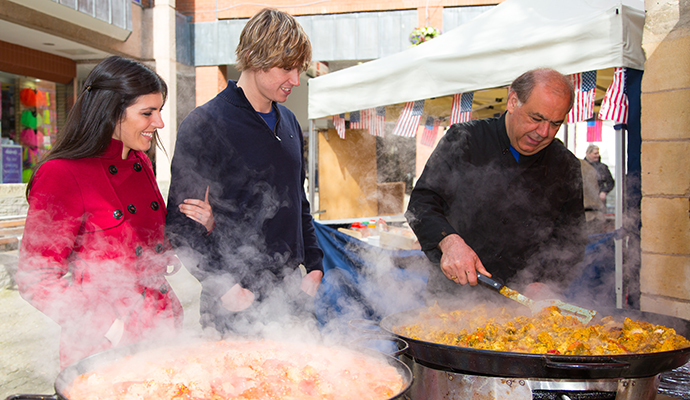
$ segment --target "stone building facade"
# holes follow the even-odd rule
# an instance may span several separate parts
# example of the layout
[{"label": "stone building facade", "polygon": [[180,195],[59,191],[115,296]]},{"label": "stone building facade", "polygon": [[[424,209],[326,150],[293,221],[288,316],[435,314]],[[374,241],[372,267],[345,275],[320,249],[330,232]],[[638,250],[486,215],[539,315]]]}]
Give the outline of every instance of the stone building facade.
[{"label": "stone building facade", "polygon": [[641,159],[642,174],[641,178],[642,192],[641,215],[642,220],[641,237],[640,305],[642,310],[690,319],[690,156],[690,112],[688,108],[690,101],[690,2],[686,0],[671,0],[665,1],[645,0],[646,17],[643,44],[647,59],[641,89],[641,134],[642,138]]}]

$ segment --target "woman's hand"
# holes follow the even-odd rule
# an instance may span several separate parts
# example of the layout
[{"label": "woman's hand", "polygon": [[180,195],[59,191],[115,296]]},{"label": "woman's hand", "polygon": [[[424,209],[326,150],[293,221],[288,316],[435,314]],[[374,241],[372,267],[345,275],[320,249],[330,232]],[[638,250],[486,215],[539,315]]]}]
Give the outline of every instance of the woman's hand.
[{"label": "woman's hand", "polygon": [[319,270],[314,270],[305,275],[302,279],[300,287],[302,291],[303,291],[313,298],[316,295],[317,291],[323,277],[323,272]]},{"label": "woman's hand", "polygon": [[209,188],[207,185],[207,188],[204,200],[192,199],[185,199],[183,203],[178,206],[181,212],[191,219],[203,225],[209,233],[214,227],[215,223],[211,207],[208,199],[209,193]]},{"label": "woman's hand", "polygon": [[230,311],[234,312],[238,312],[243,310],[249,307],[253,302],[255,298],[254,293],[247,289],[243,288],[238,284],[235,284],[228,292],[221,297],[221,300],[223,307]]},{"label": "woman's hand", "polygon": [[124,323],[121,319],[116,319],[106,333],[105,336],[111,343],[113,347],[118,345],[124,333]]}]

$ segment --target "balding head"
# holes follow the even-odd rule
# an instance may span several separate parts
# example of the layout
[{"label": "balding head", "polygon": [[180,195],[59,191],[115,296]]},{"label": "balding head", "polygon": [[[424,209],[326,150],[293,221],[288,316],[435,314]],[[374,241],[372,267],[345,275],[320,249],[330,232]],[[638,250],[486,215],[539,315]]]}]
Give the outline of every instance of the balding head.
[{"label": "balding head", "polygon": [[549,68],[544,68],[527,71],[514,80],[510,87],[509,92],[514,92],[518,99],[522,104],[526,103],[531,95],[534,89],[538,84],[542,84],[547,88],[552,91],[560,97],[564,97],[568,96],[569,100],[569,106],[568,111],[571,109],[574,101],[574,88],[571,80],[557,71]]}]

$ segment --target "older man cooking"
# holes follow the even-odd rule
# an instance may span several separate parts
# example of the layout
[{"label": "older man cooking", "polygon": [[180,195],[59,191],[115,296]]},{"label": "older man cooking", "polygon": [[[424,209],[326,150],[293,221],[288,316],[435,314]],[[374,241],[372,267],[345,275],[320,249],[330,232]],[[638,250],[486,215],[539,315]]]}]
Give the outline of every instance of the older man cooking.
[{"label": "older man cooking", "polygon": [[[557,295],[578,272],[577,265],[582,261],[586,242],[580,162],[560,141],[554,139],[573,104],[573,86],[568,78],[552,69],[538,69],[524,73],[513,82],[509,90],[506,112],[499,117],[452,125],[429,159],[411,195],[406,217],[430,260],[437,265],[431,271],[427,288],[432,297],[468,294],[477,282],[477,272],[499,279],[528,295],[542,298]],[[521,284],[532,283],[526,288]]]}]

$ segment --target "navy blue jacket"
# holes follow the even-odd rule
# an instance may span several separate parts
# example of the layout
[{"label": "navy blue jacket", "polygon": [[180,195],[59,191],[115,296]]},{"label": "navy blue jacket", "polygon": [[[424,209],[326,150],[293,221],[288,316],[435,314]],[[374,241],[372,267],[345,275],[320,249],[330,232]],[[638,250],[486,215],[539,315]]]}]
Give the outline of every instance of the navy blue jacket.
[{"label": "navy blue jacket", "polygon": [[[171,183],[168,201],[167,233],[183,262],[202,284],[202,313],[209,310],[203,299],[216,300],[236,283],[261,294],[261,278],[268,272],[279,279],[288,270],[293,271],[300,264],[304,264],[308,272],[323,269],[322,263],[323,253],[318,245],[308,202],[304,189],[305,176],[303,135],[297,119],[291,111],[279,104],[272,104],[278,119],[274,131],[254,109],[234,81],[229,81],[227,88],[210,101],[192,111],[180,125],[172,165]],[[186,198],[204,199],[206,186],[210,187],[209,198],[216,224],[214,229],[207,235],[204,227],[188,218],[177,207]]]}]

